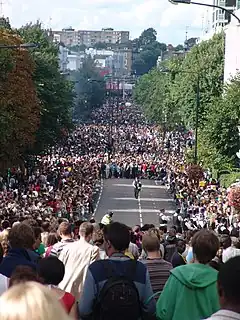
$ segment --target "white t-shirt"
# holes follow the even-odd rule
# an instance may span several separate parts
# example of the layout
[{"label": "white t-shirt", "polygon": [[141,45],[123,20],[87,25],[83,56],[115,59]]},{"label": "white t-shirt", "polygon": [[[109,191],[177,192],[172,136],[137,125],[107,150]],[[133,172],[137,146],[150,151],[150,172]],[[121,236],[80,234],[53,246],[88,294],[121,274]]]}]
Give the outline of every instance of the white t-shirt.
[{"label": "white t-shirt", "polygon": [[226,249],[224,249],[222,255],[222,259],[223,263],[227,262],[229,259],[240,255],[240,249],[238,249],[232,246],[231,246]]}]

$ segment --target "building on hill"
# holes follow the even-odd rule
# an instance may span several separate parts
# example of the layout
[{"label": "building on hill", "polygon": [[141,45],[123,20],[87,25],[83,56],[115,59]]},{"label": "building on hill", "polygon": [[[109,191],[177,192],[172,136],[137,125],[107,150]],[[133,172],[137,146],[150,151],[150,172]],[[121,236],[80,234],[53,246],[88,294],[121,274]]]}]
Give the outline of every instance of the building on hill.
[{"label": "building on hill", "polygon": [[129,31],[116,31],[111,28],[104,28],[101,30],[76,30],[71,27],[58,31],[53,31],[55,34],[60,36],[60,40],[67,46],[84,45],[88,47],[92,47],[98,43],[115,44],[121,44],[129,42]]}]

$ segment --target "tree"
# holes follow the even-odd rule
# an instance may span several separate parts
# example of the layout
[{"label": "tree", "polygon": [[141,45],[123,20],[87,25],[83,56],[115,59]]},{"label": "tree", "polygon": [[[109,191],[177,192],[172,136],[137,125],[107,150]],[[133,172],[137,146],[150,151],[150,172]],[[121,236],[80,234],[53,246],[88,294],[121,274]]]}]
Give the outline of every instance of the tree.
[{"label": "tree", "polygon": [[29,24],[17,31],[23,38],[25,42],[40,43],[40,48],[32,51],[32,56],[35,62],[35,68],[33,76],[39,100],[41,101],[41,113],[40,126],[37,132],[37,138],[33,150],[29,150],[29,152],[39,152],[56,143],[65,137],[66,133],[73,128],[72,119],[72,114],[74,97],[73,90],[73,85],[61,75],[58,62],[58,47],[50,41],[48,34],[45,30],[43,30],[41,25],[38,21],[36,24]]},{"label": "tree", "polygon": [[94,61],[91,57],[87,57],[84,61],[81,68],[77,71],[71,73],[72,80],[75,84],[76,97],[76,103],[75,108],[74,117],[78,119],[88,119],[93,109],[100,107],[103,103],[106,94],[105,83],[104,78],[100,76],[100,75],[96,68]]},{"label": "tree", "polygon": [[156,30],[152,28],[147,28],[149,29],[144,30],[141,35],[140,34],[139,41],[140,47],[145,47],[147,45],[151,44],[156,41],[157,36],[157,32]]},{"label": "tree", "polygon": [[178,111],[172,103],[170,95],[170,88],[172,84],[170,75],[162,72],[156,69],[153,69],[147,74],[141,77],[134,91],[134,98],[137,103],[142,106],[145,113],[149,119],[156,122],[161,125],[164,130],[169,129],[173,129],[176,123],[180,124],[180,117]]},{"label": "tree", "polygon": [[[202,42],[191,49],[191,50],[185,57],[173,58],[162,64],[159,70],[155,69],[141,77],[135,88],[134,96],[137,103],[142,105],[147,116],[152,120],[156,121],[161,124],[168,123],[168,128],[173,128],[184,123],[185,128],[190,129],[195,129],[195,117],[198,79],[199,79],[200,99],[198,131],[199,135],[198,140],[198,157],[203,166],[208,167],[216,171],[223,170],[228,170],[236,166],[238,160],[236,154],[240,148],[239,134],[238,130],[240,115],[240,75],[237,75],[224,89],[222,79],[224,59],[224,34],[217,34],[211,40]],[[187,156],[190,162],[192,158],[192,152],[188,152]]]},{"label": "tree", "polygon": [[[1,73],[0,84],[0,166],[2,172],[7,168],[11,166],[20,164],[26,149],[32,146],[35,140],[35,133],[39,125],[40,113],[40,105],[35,88],[33,79],[34,69],[34,62],[29,52],[24,49],[0,49],[0,56]],[[0,27],[0,42],[8,45],[20,45],[24,41],[11,30]]]},{"label": "tree", "polygon": [[199,125],[204,126],[208,113],[211,108],[211,103],[217,97],[221,96],[223,88],[223,85],[221,77],[223,75],[224,63],[224,34],[217,34],[210,40],[201,42],[201,43],[193,47],[189,53],[187,53],[186,57],[178,60],[178,64],[170,69],[175,73],[174,87],[172,85],[172,93],[173,101],[181,112],[184,123],[187,127],[193,127],[195,122],[195,116],[196,96],[198,76],[200,83],[200,97],[199,120]]},{"label": "tree", "polygon": [[[208,145],[210,150],[216,154],[211,158],[212,167],[217,170],[222,170],[237,166],[238,159],[236,154],[240,149],[240,142],[238,129],[240,116],[240,75],[238,75],[225,87],[225,94],[214,101],[213,102],[207,116],[207,120],[202,130],[201,134],[204,138],[204,143],[200,149],[203,149],[203,145]],[[206,162],[206,156],[202,155],[202,159]]]},{"label": "tree", "polygon": [[87,48],[88,47],[84,44],[80,44],[82,45],[76,45],[68,46],[68,49],[73,52],[85,52],[85,51]]},{"label": "tree", "polygon": [[98,50],[107,49],[108,46],[107,43],[99,42],[97,42],[93,47]]},{"label": "tree", "polygon": [[180,45],[178,45],[175,47],[175,51],[180,51],[184,50],[184,46],[179,44]]}]

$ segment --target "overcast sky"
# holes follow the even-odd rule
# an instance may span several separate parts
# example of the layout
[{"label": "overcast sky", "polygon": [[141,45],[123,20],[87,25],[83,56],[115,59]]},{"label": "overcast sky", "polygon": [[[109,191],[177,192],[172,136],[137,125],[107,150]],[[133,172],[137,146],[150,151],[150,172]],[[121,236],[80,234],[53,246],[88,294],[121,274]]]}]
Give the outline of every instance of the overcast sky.
[{"label": "overcast sky", "polygon": [[[186,26],[188,30],[189,37],[201,36],[203,28],[207,26],[208,16],[211,17],[211,9],[207,10],[206,8],[193,5],[187,5],[183,4],[175,5],[170,4],[167,0],[67,0],[3,0],[3,15],[9,17],[12,26],[17,27],[21,26],[31,21],[33,22],[39,19],[43,22],[45,27],[50,27],[54,30],[59,30],[71,26],[75,29],[86,29],[97,30],[102,28],[111,27],[117,30],[129,30],[131,38],[138,37],[143,30],[147,28],[152,27],[156,29],[158,33],[158,40],[162,42],[175,44],[182,43],[185,39]],[[212,0],[201,0],[201,2],[212,3]]]}]

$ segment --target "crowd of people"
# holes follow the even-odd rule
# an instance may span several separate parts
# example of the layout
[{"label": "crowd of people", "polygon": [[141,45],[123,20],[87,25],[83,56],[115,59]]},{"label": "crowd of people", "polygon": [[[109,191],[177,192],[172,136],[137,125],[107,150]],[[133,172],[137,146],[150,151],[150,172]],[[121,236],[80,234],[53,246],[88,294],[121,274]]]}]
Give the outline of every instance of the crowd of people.
[{"label": "crowd of people", "polygon": [[[26,170],[11,167],[6,176],[0,177],[0,220],[1,224],[0,243],[0,318],[6,320],[19,320],[27,318],[36,320],[79,319],[121,319],[200,320],[208,318],[217,320],[230,319],[240,319],[238,286],[240,282],[238,270],[240,264],[239,219],[230,206],[228,199],[228,190],[223,189],[212,177],[209,171],[203,171],[200,179],[195,179],[190,165],[186,165],[185,158],[186,150],[191,148],[194,142],[192,133],[182,130],[167,132],[159,127],[146,121],[139,108],[132,103],[118,105],[106,103],[103,107],[92,114],[89,123],[80,125],[62,144],[53,148],[43,155],[34,158],[31,164],[26,164]],[[140,186],[140,179],[158,179],[176,201],[176,213],[171,217],[167,217],[163,209],[159,207],[159,225],[128,226],[111,220],[114,213],[107,213],[102,221],[95,221],[92,217],[101,179],[135,179]]]}]

